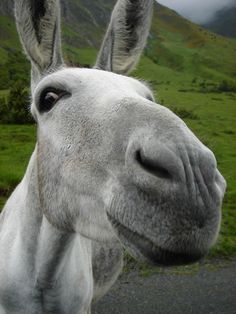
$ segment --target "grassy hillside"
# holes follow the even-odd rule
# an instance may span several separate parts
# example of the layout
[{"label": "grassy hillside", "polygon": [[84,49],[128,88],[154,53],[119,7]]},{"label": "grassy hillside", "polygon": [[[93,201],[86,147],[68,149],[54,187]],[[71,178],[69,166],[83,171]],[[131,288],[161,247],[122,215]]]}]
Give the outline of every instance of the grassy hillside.
[{"label": "grassy hillside", "polygon": [[[236,86],[236,40],[225,38],[214,34],[188,21],[180,16],[175,12],[157,3],[155,7],[151,32],[145,53],[153,62],[170,70],[175,72],[177,76],[206,79],[218,84],[223,80],[227,80],[232,86]],[[101,0],[97,1],[89,0],[72,0],[66,1],[62,0],[63,28],[63,44],[64,55],[67,62],[75,65],[93,63],[95,58],[95,48],[98,49],[107,24],[109,20],[109,15],[115,1]],[[20,79],[28,83],[29,66],[22,54],[12,15],[2,15],[0,6],[0,89],[8,89],[16,79]],[[9,0],[8,6],[13,1]],[[92,54],[94,58],[89,58]]]},{"label": "grassy hillside", "polygon": [[[157,101],[175,111],[204,143],[212,149],[216,155],[219,167],[228,182],[228,188],[224,203],[222,227],[219,242],[212,252],[213,255],[236,255],[236,140],[236,88],[236,40],[230,39],[215,35],[184,19],[174,12],[160,5],[156,5],[151,32],[145,53],[137,69],[132,75],[147,80],[155,92]],[[64,42],[63,49],[66,60],[71,64],[93,64],[96,57],[96,52],[112,6],[115,1],[101,0],[97,1],[91,0],[71,0],[69,1],[62,1],[64,18],[63,23],[63,32]],[[6,198],[21,178],[24,172],[35,142],[35,126],[0,125],[0,193],[1,205],[5,202]],[[0,5],[0,21],[0,106],[2,100],[7,98],[8,92],[18,79],[22,81],[28,86],[29,65],[22,53],[12,17],[9,12],[3,4],[9,4],[13,0],[4,0]]]},{"label": "grassy hillside", "polygon": [[236,40],[231,40],[211,33],[183,18],[175,12],[160,5],[155,5],[154,21],[152,28],[152,35],[149,41],[146,53],[155,63],[172,69],[181,74],[185,73],[218,82],[223,79],[229,79],[234,85],[236,80]]}]

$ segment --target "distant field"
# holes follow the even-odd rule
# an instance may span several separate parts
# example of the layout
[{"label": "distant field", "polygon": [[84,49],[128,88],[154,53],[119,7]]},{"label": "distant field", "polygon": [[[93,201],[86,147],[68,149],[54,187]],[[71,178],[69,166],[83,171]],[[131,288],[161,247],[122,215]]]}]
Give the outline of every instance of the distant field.
[{"label": "distant field", "polygon": [[[223,218],[221,231],[218,243],[211,252],[212,256],[227,256],[236,255],[236,93],[223,93],[209,92],[209,87],[215,82],[207,81],[203,81],[200,77],[196,77],[171,70],[155,64],[149,59],[144,57],[138,69],[132,74],[137,77],[146,78],[156,94],[156,101],[170,108],[178,114],[201,140],[205,144],[214,151],[218,162],[218,167],[226,179],[228,186],[223,208]],[[1,205],[5,202],[6,198],[20,180],[25,170],[30,156],[34,148],[35,140],[36,126],[0,125],[0,195]],[[93,51],[90,53],[85,51],[81,54],[83,62],[90,63],[95,55]],[[6,91],[0,92],[0,95],[5,95]]]},{"label": "distant field", "polygon": [[[157,65],[153,65],[149,60],[144,58],[141,63],[138,71],[134,74],[148,80],[156,93],[156,100],[176,112],[186,123],[202,142],[214,152],[217,159],[219,169],[224,176],[227,182],[227,192],[224,201],[222,226],[220,236],[217,244],[212,251],[212,255],[236,255],[236,93],[227,93],[205,92],[201,90],[202,79],[188,75],[182,76],[180,72],[168,71],[163,67]],[[205,81],[206,85],[213,83],[210,81]]]}]

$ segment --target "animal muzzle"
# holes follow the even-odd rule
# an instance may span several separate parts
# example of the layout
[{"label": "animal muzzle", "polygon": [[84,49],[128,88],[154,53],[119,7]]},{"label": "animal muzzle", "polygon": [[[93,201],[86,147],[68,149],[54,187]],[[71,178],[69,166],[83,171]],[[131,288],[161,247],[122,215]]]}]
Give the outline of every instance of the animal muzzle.
[{"label": "animal muzzle", "polygon": [[[162,251],[163,259],[167,261],[171,260],[170,256],[175,256],[178,261],[191,259],[191,255],[194,260],[206,254],[209,248],[214,244],[218,234],[221,217],[221,206],[226,186],[225,180],[217,169],[216,160],[213,153],[207,148],[195,137],[178,137],[178,140],[161,141],[152,136],[142,135],[144,136],[137,135],[131,140],[127,148],[126,155],[126,167],[131,182],[151,200],[153,205],[156,201],[156,212],[152,214],[151,222],[146,221],[146,228],[151,228],[155,221],[156,227],[149,239],[159,247]],[[162,241],[163,233],[168,241]]]}]

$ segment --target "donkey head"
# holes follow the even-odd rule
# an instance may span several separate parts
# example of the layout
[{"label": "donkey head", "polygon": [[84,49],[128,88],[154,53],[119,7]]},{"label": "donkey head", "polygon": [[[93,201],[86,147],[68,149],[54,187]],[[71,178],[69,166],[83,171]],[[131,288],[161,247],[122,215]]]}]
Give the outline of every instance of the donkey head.
[{"label": "donkey head", "polygon": [[19,0],[14,3],[18,30],[25,50],[32,63],[32,113],[38,124],[37,158],[38,188],[43,212],[51,223],[59,229],[78,233],[95,240],[108,240],[118,235],[122,242],[137,255],[158,263],[178,263],[194,261],[204,255],[215,241],[218,233],[221,215],[220,210],[225,188],[225,181],[217,169],[214,154],[200,142],[180,119],[168,109],[155,103],[152,93],[146,85],[137,80],[126,76],[137,62],[145,44],[150,25],[152,10],[152,0],[119,0],[116,5],[94,69],[69,68],[64,65],[61,53],[60,34],[59,0]]}]

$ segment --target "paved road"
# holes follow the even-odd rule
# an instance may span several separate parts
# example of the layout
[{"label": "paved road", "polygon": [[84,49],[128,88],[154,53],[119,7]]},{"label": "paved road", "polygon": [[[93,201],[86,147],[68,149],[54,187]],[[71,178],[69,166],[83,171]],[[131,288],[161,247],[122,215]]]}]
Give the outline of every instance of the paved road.
[{"label": "paved road", "polygon": [[159,274],[144,278],[139,276],[137,272],[122,275],[115,285],[107,295],[94,306],[92,314],[103,314],[236,314],[236,260],[224,263],[224,267],[214,263],[213,267],[202,265],[199,270],[194,273],[188,274],[175,275],[169,270],[165,271],[164,274]]}]

